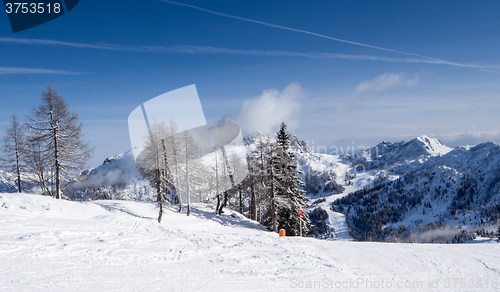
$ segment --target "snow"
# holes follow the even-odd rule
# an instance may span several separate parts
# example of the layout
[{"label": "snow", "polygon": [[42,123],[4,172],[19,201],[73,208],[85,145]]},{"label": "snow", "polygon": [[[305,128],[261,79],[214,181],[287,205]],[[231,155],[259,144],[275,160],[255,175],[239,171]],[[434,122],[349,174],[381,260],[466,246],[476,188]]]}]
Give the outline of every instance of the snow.
[{"label": "snow", "polygon": [[[21,194],[0,194],[0,290],[5,291],[303,291],[316,291],[321,289],[305,288],[309,285],[331,283],[365,283],[356,286],[356,290],[366,291],[370,281],[375,285],[390,282],[394,285],[422,280],[422,289],[409,288],[405,291],[442,291],[447,278],[453,284],[452,278],[480,279],[491,281],[500,277],[500,245],[490,241],[478,240],[471,244],[441,245],[437,244],[405,244],[318,240],[312,238],[280,237],[238,214],[230,212],[222,216],[215,216],[210,205],[194,204],[191,217],[174,212],[174,208],[168,208],[160,225],[156,222],[157,210],[153,203],[125,201],[70,202],[37,195]],[[429,279],[438,280],[439,288],[429,288]],[[462,291],[485,291],[484,287],[463,288]],[[324,291],[336,289],[322,286]]]},{"label": "snow", "polygon": [[427,150],[428,153],[432,156],[439,156],[444,155],[453,150],[452,148],[448,147],[445,145],[440,141],[434,138],[431,138],[427,136],[423,135],[418,137],[414,140],[412,141],[417,141],[421,143],[421,147]]},{"label": "snow", "polygon": [[375,146],[369,147],[357,153],[353,156],[346,154],[345,156],[351,159],[354,166],[357,164],[363,165],[369,169],[377,169],[419,161],[421,163],[431,157],[437,157],[445,155],[454,149],[446,146],[437,139],[425,136],[420,136],[407,142],[403,141],[394,143],[388,142],[382,142]]}]

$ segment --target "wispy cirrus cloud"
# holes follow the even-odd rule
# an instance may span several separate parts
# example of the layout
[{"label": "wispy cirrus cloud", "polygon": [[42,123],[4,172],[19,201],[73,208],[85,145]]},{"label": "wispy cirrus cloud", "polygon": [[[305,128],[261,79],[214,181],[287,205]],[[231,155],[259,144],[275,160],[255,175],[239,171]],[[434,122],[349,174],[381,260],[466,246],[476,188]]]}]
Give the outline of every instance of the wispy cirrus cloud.
[{"label": "wispy cirrus cloud", "polygon": [[358,55],[330,53],[317,53],[265,50],[249,50],[231,49],[207,46],[178,45],[174,46],[155,46],[133,45],[123,45],[100,43],[93,44],[69,42],[54,40],[15,38],[10,38],[0,37],[0,43],[6,43],[30,45],[55,46],[60,46],[84,49],[92,49],[125,52],[165,53],[198,54],[216,54],[237,55],[279,57],[292,57],[322,59],[341,59],[360,60],[390,62],[401,63],[419,63],[460,67],[479,69],[491,72],[498,73],[494,70],[499,66],[494,66],[478,64],[465,64],[457,63],[436,59],[387,57],[368,55]]},{"label": "wispy cirrus cloud", "polygon": [[31,68],[9,67],[0,67],[0,75],[13,74],[44,74],[65,75],[73,75],[86,74],[84,73],[77,72],[66,70],[58,70],[39,68]]}]

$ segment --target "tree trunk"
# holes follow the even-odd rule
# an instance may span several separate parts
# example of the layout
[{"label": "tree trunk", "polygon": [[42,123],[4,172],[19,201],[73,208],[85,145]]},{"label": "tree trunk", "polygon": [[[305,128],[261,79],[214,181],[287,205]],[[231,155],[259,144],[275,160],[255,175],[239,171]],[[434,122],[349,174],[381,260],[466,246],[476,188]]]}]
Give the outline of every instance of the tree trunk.
[{"label": "tree trunk", "polygon": [[159,169],[155,170],[156,176],[156,181],[157,199],[159,207],[160,211],[159,209],[158,223],[161,223],[163,211],[163,197],[161,193],[161,180],[160,182],[161,176],[161,171],[162,170]]},{"label": "tree trunk", "polygon": [[16,137],[15,145],[16,143],[16,164],[17,178],[17,182],[18,192],[21,193],[21,176],[19,152],[19,147],[18,142]]},{"label": "tree trunk", "polygon": [[55,179],[56,195],[56,199],[61,199],[60,188],[60,165],[59,158],[58,145],[57,132],[55,128],[54,127],[53,133],[54,131],[54,151],[55,171]]},{"label": "tree trunk", "polygon": [[179,186],[178,180],[179,182],[178,173],[178,167],[177,154],[176,147],[174,139],[174,133],[172,133],[171,140],[172,144],[173,156],[174,160],[174,164],[176,175],[175,179],[176,185],[176,193],[178,197],[179,203],[179,207],[178,212],[181,212],[182,210],[182,198],[180,192],[177,191],[177,187]]},{"label": "tree trunk", "polygon": [[190,203],[189,184],[189,171],[188,152],[188,142],[186,137],[185,149],[186,151],[186,187],[187,205],[187,216],[191,215],[190,214]]},{"label": "tree trunk", "polygon": [[224,209],[227,205],[229,195],[227,191],[225,191],[224,194],[224,199],[221,205],[220,206],[218,214],[221,215],[222,215],[223,211],[223,207]]},{"label": "tree trunk", "polygon": [[275,197],[274,182],[271,182],[271,204],[272,222],[273,231],[278,233],[277,222],[277,210],[275,202]]},{"label": "tree trunk", "polygon": [[218,214],[220,205],[220,194],[217,193],[216,197],[217,199],[217,203],[215,211],[216,214]]},{"label": "tree trunk", "polygon": [[219,186],[218,169],[218,161],[217,152],[213,152],[215,153],[215,160],[216,168],[215,166],[216,182],[216,195],[217,199],[216,212],[214,213],[218,214],[220,205],[220,201]]},{"label": "tree trunk", "polygon": [[243,204],[242,197],[241,186],[238,187],[239,197],[239,211],[243,216]]},{"label": "tree trunk", "polygon": [[[277,215],[276,200],[274,171],[274,167],[272,163],[271,162],[270,169],[271,191],[270,201],[271,203],[272,224],[272,227],[274,232],[278,232],[277,223]],[[273,156],[272,158],[273,155],[271,151],[271,156],[270,158],[272,162]]]},{"label": "tree trunk", "polygon": [[250,211],[250,215],[251,219],[256,221],[257,219],[257,209],[255,191],[254,185],[252,183],[251,188],[251,194]]},{"label": "tree trunk", "polygon": [[163,212],[163,204],[161,201],[159,204],[160,211],[159,209],[158,223],[161,223]]}]

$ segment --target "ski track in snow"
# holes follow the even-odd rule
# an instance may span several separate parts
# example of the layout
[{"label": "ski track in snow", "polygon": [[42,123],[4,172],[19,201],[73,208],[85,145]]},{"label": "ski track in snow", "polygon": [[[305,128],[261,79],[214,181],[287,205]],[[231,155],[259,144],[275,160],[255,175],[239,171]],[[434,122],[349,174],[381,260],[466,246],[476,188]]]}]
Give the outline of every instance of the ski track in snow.
[{"label": "ski track in snow", "polygon": [[[312,169],[318,171],[333,170],[337,173],[336,182],[344,187],[344,193],[325,196],[326,201],[313,206],[308,210],[311,211],[318,206],[323,209],[328,213],[327,225],[332,228],[333,238],[334,240],[350,241],[354,240],[349,233],[349,228],[345,219],[345,215],[341,213],[332,211],[331,206],[334,201],[348,195],[348,194],[364,187],[372,184],[376,176],[368,172],[364,172],[356,173],[356,177],[352,181],[352,185],[346,184],[344,180],[344,173],[350,171],[354,171],[352,167],[338,155],[332,155],[316,153],[298,153],[299,159],[302,163],[302,170],[310,171]],[[316,196],[313,197],[313,201],[319,198]],[[319,194],[320,197],[325,194]]]},{"label": "ski track in snow", "polygon": [[[177,213],[174,208],[168,208],[160,225],[156,222],[157,210],[152,203],[124,201],[69,202],[36,195],[0,193],[0,221],[0,291],[299,291],[336,290],[332,288],[317,289],[293,288],[298,282],[332,280],[341,281],[364,279],[372,281],[423,281],[424,287],[418,291],[440,291],[426,287],[429,278],[438,278],[443,285],[445,279],[457,277],[499,279],[500,275],[500,244],[484,243],[451,245],[429,244],[405,244],[318,240],[312,238],[280,237],[238,214],[230,212],[221,216],[215,216],[211,207],[203,204],[194,204],[191,217]],[[484,291],[484,289],[474,288],[461,291]],[[366,291],[366,286],[358,286],[355,290]],[[344,240],[343,233],[339,230],[338,237]]]}]

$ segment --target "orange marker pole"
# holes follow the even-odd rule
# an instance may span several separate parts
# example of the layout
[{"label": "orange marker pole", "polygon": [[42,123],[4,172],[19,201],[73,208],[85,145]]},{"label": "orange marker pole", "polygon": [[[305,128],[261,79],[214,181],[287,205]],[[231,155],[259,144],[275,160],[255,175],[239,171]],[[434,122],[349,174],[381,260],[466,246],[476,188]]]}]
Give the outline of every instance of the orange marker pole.
[{"label": "orange marker pole", "polygon": [[303,213],[301,210],[301,206],[299,204],[299,213],[298,211],[299,219],[299,225],[300,235],[302,238],[302,221],[301,217]]}]

